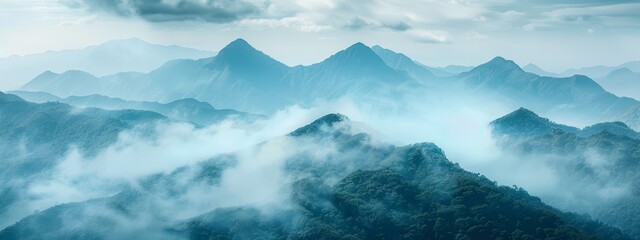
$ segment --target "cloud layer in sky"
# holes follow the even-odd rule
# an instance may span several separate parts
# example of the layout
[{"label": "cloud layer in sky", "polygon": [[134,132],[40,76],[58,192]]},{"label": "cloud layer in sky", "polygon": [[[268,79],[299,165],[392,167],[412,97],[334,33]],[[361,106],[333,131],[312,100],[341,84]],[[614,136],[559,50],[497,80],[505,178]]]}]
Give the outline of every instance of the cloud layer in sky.
[{"label": "cloud layer in sky", "polygon": [[[155,43],[176,44],[216,51],[232,40],[242,36],[258,48],[291,65],[314,63],[355,42],[363,42],[370,45],[378,44],[404,53],[425,64],[439,66],[451,64],[477,65],[499,55],[524,64],[532,62],[548,70],[559,71],[569,68],[601,64],[614,65],[637,59],[640,54],[640,46],[635,44],[640,38],[640,4],[636,1],[560,1],[540,0],[526,1],[504,0],[415,0],[407,1],[373,0],[354,1],[338,0],[267,0],[105,0],[101,1],[79,0],[7,0],[0,4],[1,32],[11,32],[0,37],[0,56],[40,52],[50,49],[77,48],[114,39],[137,37]],[[288,48],[281,48],[285,41]]]},{"label": "cloud layer in sky", "polygon": [[381,0],[352,1],[332,0],[304,0],[296,1],[272,0],[268,1],[248,0],[111,0],[100,1],[80,0],[61,0],[67,6],[93,12],[104,12],[126,17],[137,16],[152,22],[183,21],[203,21],[217,23],[227,23],[246,19],[255,20],[276,20],[290,23],[294,22],[317,25],[316,29],[342,29],[357,30],[367,28],[405,31],[416,27],[423,28],[427,25],[439,28],[445,27],[452,30],[488,25],[483,23],[498,21],[514,27],[523,27],[540,22],[551,23],[589,23],[614,27],[625,27],[630,22],[636,23],[639,18],[640,3],[633,1],[550,1],[542,0],[522,2],[518,1],[500,0],[483,1],[465,0],[444,1],[438,0],[395,1]]},{"label": "cloud layer in sky", "polygon": [[83,9],[89,11],[101,11],[125,17],[138,16],[144,19],[152,22],[183,21],[198,20],[217,23],[222,23],[231,22],[258,13],[262,10],[261,7],[253,3],[242,0],[156,0],[107,0],[101,1],[83,0],[77,1],[64,1],[70,7]]}]

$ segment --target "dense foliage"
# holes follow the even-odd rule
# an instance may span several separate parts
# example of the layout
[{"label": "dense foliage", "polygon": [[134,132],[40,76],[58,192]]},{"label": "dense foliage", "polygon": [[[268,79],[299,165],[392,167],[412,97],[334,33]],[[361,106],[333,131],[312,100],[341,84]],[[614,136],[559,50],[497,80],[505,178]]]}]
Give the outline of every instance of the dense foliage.
[{"label": "dense foliage", "polygon": [[111,111],[90,108],[84,109],[72,107],[66,104],[54,102],[39,104],[28,102],[14,95],[0,93],[0,147],[0,160],[2,164],[0,171],[0,225],[6,224],[8,211],[12,209],[19,211],[21,207],[12,204],[19,204],[21,198],[30,197],[25,195],[26,186],[37,177],[43,177],[45,171],[53,169],[67,152],[71,146],[75,146],[82,154],[91,155],[115,142],[120,132],[130,129],[139,124],[164,119],[162,115],[153,112],[129,110]]},{"label": "dense foliage", "polygon": [[[430,143],[415,144],[402,147],[372,143],[368,135],[354,132],[345,116],[332,114],[324,117],[283,137],[261,144],[266,147],[274,143],[295,143],[296,148],[283,166],[288,182],[281,190],[285,200],[261,205],[244,205],[228,207],[218,207],[207,213],[181,221],[162,213],[179,206],[163,204],[161,199],[182,199],[193,189],[205,186],[217,186],[225,170],[236,165],[238,155],[233,154],[211,159],[194,166],[179,169],[170,174],[159,174],[143,179],[134,187],[129,188],[114,197],[80,203],[62,205],[29,217],[0,232],[0,238],[45,238],[52,239],[81,238],[116,238],[124,236],[140,236],[140,231],[161,238],[218,239],[599,239],[627,239],[620,231],[580,215],[564,213],[545,204],[522,189],[500,186],[481,175],[468,172],[446,159],[442,150]],[[55,219],[55,229],[38,227],[47,219]],[[127,232],[128,225],[141,226],[139,231]],[[65,224],[64,221],[81,222],[88,224]],[[215,195],[209,195],[209,201],[215,201]]]},{"label": "dense foliage", "polygon": [[520,109],[492,123],[494,133],[501,147],[526,158],[532,158],[550,166],[562,176],[561,183],[567,186],[565,194],[575,196],[579,201],[573,201],[561,207],[575,211],[586,212],[607,223],[619,227],[625,232],[636,238],[640,238],[640,211],[637,207],[640,201],[640,140],[634,137],[639,134],[622,123],[606,123],[596,124],[582,130],[572,131],[565,130],[572,128],[550,126],[541,131],[530,131],[530,127],[549,120],[534,115],[518,114],[524,110]]}]

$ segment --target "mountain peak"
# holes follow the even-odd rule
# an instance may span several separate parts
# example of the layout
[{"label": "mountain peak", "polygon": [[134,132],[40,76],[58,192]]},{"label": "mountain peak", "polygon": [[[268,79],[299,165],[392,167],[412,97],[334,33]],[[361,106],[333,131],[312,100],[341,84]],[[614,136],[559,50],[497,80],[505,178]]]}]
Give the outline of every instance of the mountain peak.
[{"label": "mountain peak", "polygon": [[336,64],[339,66],[349,68],[355,65],[364,66],[376,69],[380,69],[389,68],[379,56],[370,48],[361,42],[358,42],[354,44],[343,50],[338,52],[322,62],[325,63],[331,63]]},{"label": "mountain peak", "polygon": [[506,62],[509,61],[504,58],[500,56],[497,56],[495,57],[491,60],[488,62]]},{"label": "mountain peak", "polygon": [[528,121],[545,122],[550,122],[548,119],[541,117],[534,112],[530,110],[523,107],[521,107],[516,110],[496,120],[496,121],[500,120],[507,121]]},{"label": "mountain peak", "polygon": [[494,130],[503,134],[542,134],[547,133],[554,129],[559,129],[565,132],[572,133],[577,133],[579,129],[572,127],[555,123],[547,118],[541,117],[534,112],[521,106],[520,108],[502,117],[495,120],[490,123]]},{"label": "mountain peak", "polygon": [[366,51],[371,49],[366,45],[361,42],[357,42],[351,45],[351,46],[346,49],[349,50],[358,50],[362,51],[362,50]]},{"label": "mountain peak", "polygon": [[485,64],[492,66],[499,66],[504,68],[515,69],[521,69],[519,65],[517,65],[514,61],[505,59],[505,58],[498,56],[497,56],[487,63]]},{"label": "mountain peak", "polygon": [[527,117],[536,118],[540,118],[536,113],[530,110],[523,107],[521,107],[506,116],[513,115],[511,116]]},{"label": "mountain peak", "polygon": [[482,65],[480,65],[486,68],[490,68],[498,70],[518,71],[522,71],[522,70],[519,65],[517,65],[514,61],[505,59],[505,58],[498,56],[488,62]]},{"label": "mountain peak", "polygon": [[345,115],[338,113],[330,113],[332,114],[328,114],[318,119],[311,123],[312,124],[317,123],[315,124],[320,123],[325,124],[329,126],[333,126],[335,124],[339,122],[343,122],[350,121],[350,119]]},{"label": "mountain peak", "polygon": [[[253,47],[246,41],[244,39],[238,38],[230,43],[222,49],[220,51],[217,56],[213,58],[212,62],[207,65],[210,67],[220,66],[217,64],[222,64],[226,66],[232,66],[240,68],[239,73],[249,76],[258,77],[252,74],[254,74],[263,70],[269,72],[277,71],[278,72],[286,68],[287,66],[275,60],[269,56]],[[271,76],[262,76],[275,79],[278,77]]]},{"label": "mountain peak", "polygon": [[241,38],[239,38],[231,42],[223,48],[220,52],[222,53],[223,51],[240,50],[257,50],[251,46],[248,42]]},{"label": "mountain peak", "polygon": [[174,107],[191,107],[191,109],[201,109],[212,110],[216,110],[212,105],[206,102],[198,101],[197,99],[191,98],[183,98],[185,99],[181,99],[170,102],[165,105],[168,105]]},{"label": "mountain peak", "polygon": [[506,59],[502,57],[498,56],[487,62],[474,68],[470,71],[462,74],[481,75],[485,75],[489,73],[495,75],[495,74],[504,75],[508,75],[515,72],[525,72],[515,62]]},{"label": "mountain peak", "polygon": [[350,119],[346,116],[338,113],[333,113],[324,116],[314,121],[309,124],[294,131],[289,134],[291,136],[299,136],[315,134],[325,132],[329,129],[332,129],[338,125],[342,123],[349,123]]},{"label": "mountain peak", "polygon": [[378,57],[375,53],[371,48],[364,44],[360,42],[357,42],[340,52],[349,55],[354,56],[365,57],[369,58],[370,57]]}]

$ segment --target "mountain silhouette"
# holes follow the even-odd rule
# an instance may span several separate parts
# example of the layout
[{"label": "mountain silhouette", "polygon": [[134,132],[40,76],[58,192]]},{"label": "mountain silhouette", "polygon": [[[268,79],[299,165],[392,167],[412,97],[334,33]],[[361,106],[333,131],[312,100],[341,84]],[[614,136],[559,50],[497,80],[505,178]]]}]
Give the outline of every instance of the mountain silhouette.
[{"label": "mountain silhouette", "polygon": [[6,58],[0,58],[0,75],[12,81],[0,81],[0,89],[9,90],[14,90],[45,71],[60,72],[71,70],[83,71],[96,76],[104,76],[124,72],[148,72],[173,59],[195,59],[209,56],[214,53],[174,45],[168,46],[148,43],[136,38],[131,39],[113,40],[97,45],[75,50],[49,51],[44,53],[21,56],[14,56]]},{"label": "mountain silhouette", "polygon": [[[130,100],[153,101],[170,101],[187,98],[192,98],[210,103],[215,106],[255,112],[271,112],[294,103],[308,104],[319,98],[332,99],[347,95],[369,95],[376,92],[386,92],[396,87],[416,83],[405,73],[396,71],[387,65],[368,47],[361,43],[354,44],[319,63],[308,66],[288,67],[254,48],[241,38],[227,45],[214,57],[195,60],[175,60],[167,62],[159,68],[147,74],[131,73],[121,73],[95,79],[84,73],[85,78],[75,80],[77,72],[66,72],[62,74],[45,73],[24,86],[21,90],[37,92],[41,91],[64,97],[73,95],[78,96],[97,94]],[[65,88],[69,84],[77,85],[77,87]]]}]

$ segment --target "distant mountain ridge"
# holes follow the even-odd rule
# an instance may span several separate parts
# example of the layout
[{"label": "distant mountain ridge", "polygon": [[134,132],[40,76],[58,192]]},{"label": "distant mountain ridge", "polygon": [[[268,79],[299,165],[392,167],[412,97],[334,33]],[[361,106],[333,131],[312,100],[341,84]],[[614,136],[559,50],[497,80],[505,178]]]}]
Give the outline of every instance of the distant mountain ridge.
[{"label": "distant mountain ridge", "polygon": [[132,100],[159,101],[170,101],[185,98],[194,98],[217,106],[253,112],[271,112],[294,103],[307,104],[319,98],[332,99],[347,95],[368,95],[381,90],[385,92],[390,89],[414,82],[406,73],[396,71],[388,66],[368,47],[361,43],[357,43],[319,63],[308,66],[288,67],[254,48],[241,38],[232,42],[224,48],[214,57],[196,60],[177,60],[168,62],[148,74],[138,74],[124,73],[98,78],[83,73],[80,78],[76,72],[67,72],[60,74],[44,73],[20,89],[26,91],[44,91],[63,97],[74,95],[87,95],[98,94]]},{"label": "distant mountain ridge", "polygon": [[[559,193],[549,192],[550,204],[573,211],[585,212],[599,220],[620,228],[636,239],[640,238],[640,220],[636,217],[640,212],[637,207],[640,202],[640,195],[636,187],[640,182],[640,134],[621,122],[600,123],[580,129],[554,123],[526,109],[522,108],[493,121],[490,125],[498,146],[509,153],[518,154],[513,157],[527,161],[534,161],[538,164],[543,164],[556,172],[558,188],[563,190]],[[618,188],[626,190],[616,193],[610,190],[603,195],[598,192],[608,188]]]},{"label": "distant mountain ridge", "polygon": [[[435,68],[429,68],[414,61],[402,54],[377,46],[370,48],[361,43],[356,43],[318,63],[307,66],[287,66],[254,48],[244,40],[238,39],[224,47],[217,56],[196,60],[174,60],[147,74],[135,73],[122,73],[98,78],[87,74],[71,71],[62,74],[44,73],[23,87],[23,91],[48,92],[61,97],[90,95],[97,94],[130,100],[167,102],[180,99],[191,98],[207,102],[218,107],[250,112],[268,114],[288,106],[296,104],[307,106],[319,100],[330,100],[346,97],[361,101],[368,99],[394,99],[410,90],[424,90],[426,95],[431,90],[440,92],[468,90],[480,95],[496,96],[511,104],[525,107],[561,118],[575,118],[581,122],[621,121],[636,129],[640,129],[640,102],[630,98],[618,97],[608,92],[587,76],[580,75],[558,78],[537,75],[525,71],[514,62],[500,57],[454,76],[440,77],[430,71],[438,72]],[[438,84],[437,90],[428,88]]]},{"label": "distant mountain ridge", "polygon": [[630,61],[632,62],[627,62],[617,66],[605,66],[601,65],[581,68],[577,69],[569,69],[559,74],[565,76],[569,76],[577,74],[586,75],[592,78],[601,78],[605,76],[615,70],[623,68],[627,68],[635,72],[640,72],[640,61]]},{"label": "distant mountain ridge", "polygon": [[633,117],[640,113],[638,109],[640,102],[630,98],[618,97],[608,92],[593,80],[585,76],[579,75],[563,78],[545,77],[526,72],[513,62],[497,56],[492,60],[475,68],[471,71],[460,74],[458,80],[462,82],[466,88],[481,92],[487,92],[505,97],[516,104],[537,111],[541,111],[558,116],[581,117],[589,122],[622,121],[634,128],[640,129],[640,120]]},{"label": "distant mountain ridge", "polygon": [[538,66],[534,64],[530,63],[521,68],[528,72],[536,74],[542,76],[554,77],[558,77],[558,74],[546,71],[542,69]]},{"label": "distant mountain ridge", "polygon": [[604,88],[613,93],[620,96],[624,96],[633,98],[640,101],[640,71],[635,72],[628,68],[624,67],[612,71],[605,76],[596,79]]},{"label": "distant mountain ridge", "polygon": [[494,132],[501,134],[505,134],[518,135],[522,134],[526,135],[535,134],[544,134],[548,133],[553,129],[559,129],[571,133],[576,133],[580,130],[577,128],[555,123],[546,118],[542,118],[532,111],[525,108],[519,108],[519,109],[491,122],[490,124],[493,128]]},{"label": "distant mountain ridge", "polygon": [[0,89],[9,90],[14,90],[43,72],[47,71],[60,72],[71,70],[83,71],[98,76],[102,76],[124,72],[148,72],[158,67],[167,61],[174,59],[195,59],[209,56],[214,53],[174,45],[167,46],[148,43],[136,38],[131,39],[113,40],[94,46],[74,50],[50,51],[45,53],[20,56],[14,56],[0,59],[0,75],[7,80],[0,82]]},{"label": "distant mountain ridge", "polygon": [[581,129],[556,123],[546,118],[541,117],[532,111],[525,108],[520,108],[512,112],[491,122],[490,125],[493,129],[493,132],[499,135],[526,136],[550,134],[554,129],[573,134],[583,137],[587,137],[604,132],[636,139],[640,140],[640,134],[629,127],[625,123],[619,122],[612,122],[598,123]]},{"label": "distant mountain ridge", "polygon": [[9,93],[17,95],[28,101],[36,103],[59,102],[82,108],[99,108],[107,110],[117,110],[130,109],[150,111],[156,112],[178,121],[191,122],[203,126],[209,125],[227,119],[232,119],[242,121],[247,121],[259,118],[260,116],[228,109],[216,109],[208,103],[198,101],[194,99],[182,99],[167,103],[136,101],[129,101],[117,98],[113,98],[100,95],[80,96],[73,96],[62,98],[56,96],[48,93],[40,92],[11,91]]}]

